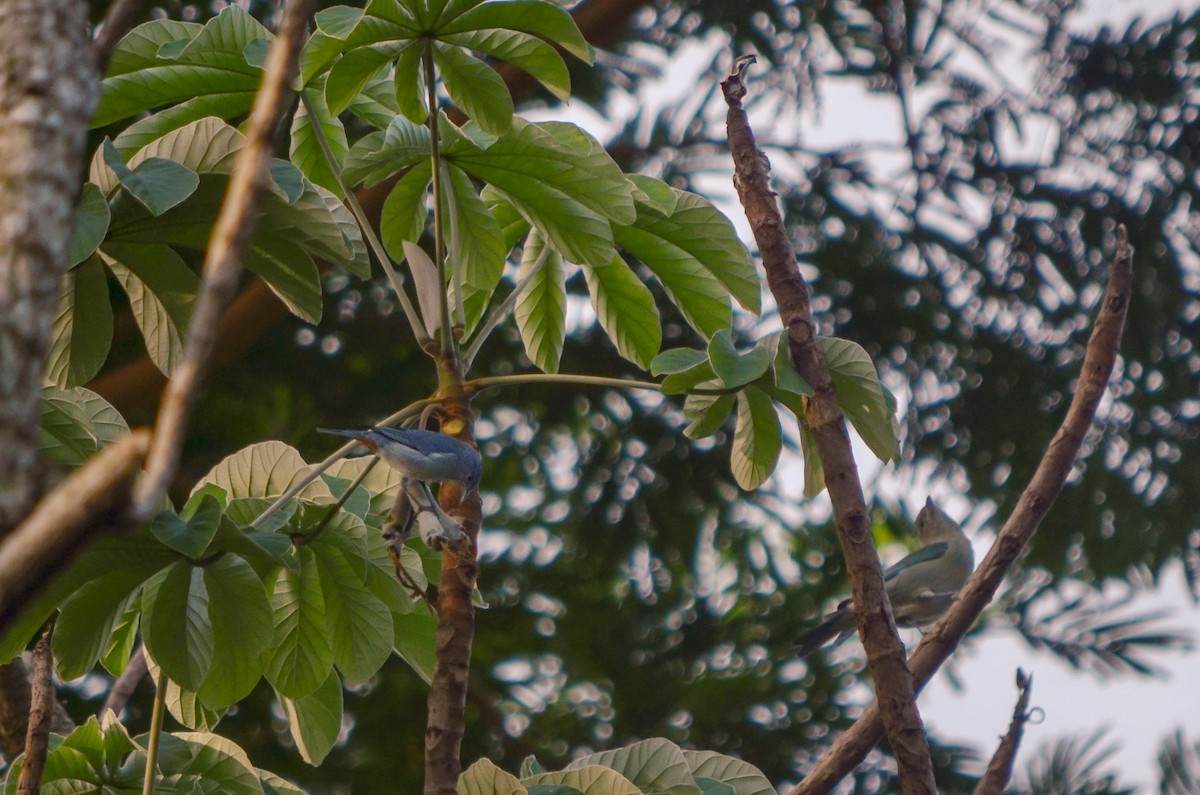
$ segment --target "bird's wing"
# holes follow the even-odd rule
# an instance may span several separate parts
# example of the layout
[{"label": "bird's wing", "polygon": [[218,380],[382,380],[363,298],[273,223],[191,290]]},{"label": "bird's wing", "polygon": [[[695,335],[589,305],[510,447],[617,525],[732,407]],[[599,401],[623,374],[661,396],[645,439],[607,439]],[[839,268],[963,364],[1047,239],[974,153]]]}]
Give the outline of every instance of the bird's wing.
[{"label": "bird's wing", "polygon": [[884,582],[891,581],[902,572],[918,564],[939,559],[946,554],[949,544],[945,542],[938,542],[921,548],[889,567],[883,572]]},{"label": "bird's wing", "polygon": [[443,440],[449,438],[442,434],[432,431],[386,427],[379,427],[372,429],[376,432],[392,441],[410,448],[427,455],[440,452],[445,452],[445,444]]}]

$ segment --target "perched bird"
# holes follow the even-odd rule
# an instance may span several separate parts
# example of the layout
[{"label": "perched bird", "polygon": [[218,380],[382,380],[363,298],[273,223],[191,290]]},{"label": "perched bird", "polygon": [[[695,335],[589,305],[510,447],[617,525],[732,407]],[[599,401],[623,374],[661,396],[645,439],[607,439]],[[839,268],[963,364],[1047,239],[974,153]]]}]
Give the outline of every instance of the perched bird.
[{"label": "perched bird", "polygon": [[[901,627],[918,627],[933,623],[947,610],[974,568],[973,548],[959,526],[929,498],[917,517],[916,526],[922,547],[884,571],[883,576],[896,623]],[[799,658],[805,657],[831,641],[834,648],[856,633],[852,601],[848,599],[841,602],[835,611],[825,616],[819,625],[801,635],[795,642]]]},{"label": "perched bird", "polygon": [[452,481],[462,483],[468,490],[478,485],[482,474],[482,463],[478,451],[460,440],[439,432],[422,430],[373,427],[362,430],[317,429],[321,432],[352,438],[376,453],[383,461],[406,477],[424,482],[439,482]]}]

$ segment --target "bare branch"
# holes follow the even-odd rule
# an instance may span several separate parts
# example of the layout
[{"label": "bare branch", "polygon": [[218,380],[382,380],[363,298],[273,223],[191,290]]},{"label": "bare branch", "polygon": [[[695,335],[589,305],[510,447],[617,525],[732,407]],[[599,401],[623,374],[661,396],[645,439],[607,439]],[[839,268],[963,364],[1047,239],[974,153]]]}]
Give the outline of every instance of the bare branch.
[{"label": "bare branch", "polygon": [[297,71],[299,54],[307,35],[307,21],[315,9],[315,0],[289,0],[279,30],[270,48],[261,86],[250,113],[245,145],[238,152],[228,190],[206,253],[201,287],[188,329],[183,356],[167,386],[160,407],[145,477],[136,493],[135,520],[149,521],[177,469],[180,451],[197,392],[216,345],[221,318],[236,289],[245,253],[249,248],[259,214],[262,197],[268,189],[275,133],[291,102],[291,82]]},{"label": "bare branch", "polygon": [[54,699],[54,687],[51,675],[52,659],[49,640],[50,636],[48,630],[39,640],[33,650],[32,691],[24,758],[16,789],[17,795],[37,795],[41,789],[41,781],[46,762]]},{"label": "bare branch", "polygon": [[[919,690],[948,657],[995,594],[1009,568],[1028,543],[1064,485],[1109,380],[1117,355],[1129,303],[1133,253],[1123,226],[1118,228],[1116,252],[1104,298],[1088,343],[1078,385],[1066,415],[1014,510],[982,563],[961,590],[954,605],[924,638],[911,659],[914,682]],[[836,783],[849,774],[883,736],[879,708],[872,703],[853,727],[841,735],[807,778],[791,791],[790,795],[828,792]]]},{"label": "bare branch", "polygon": [[119,677],[114,681],[100,714],[110,710],[117,716],[123,711],[132,695],[148,671],[144,645],[139,645]]},{"label": "bare branch", "polygon": [[794,250],[786,231],[776,197],[770,187],[769,162],[758,147],[741,101],[747,92],[742,78],[749,61],[740,58],[732,73],[721,85],[729,109],[726,117],[729,143],[735,166],[735,185],[758,244],[769,286],[775,298],[797,372],[815,392],[807,404],[806,419],[817,444],[836,521],[837,531],[850,578],[857,627],[867,652],[868,665],[876,683],[876,703],[884,706],[884,722],[897,761],[902,793],[936,793],[932,764],[922,721],[916,705],[913,684],[883,582],[882,571],[849,438],[827,363],[817,343],[808,287],[799,272]]},{"label": "bare branch", "polygon": [[1007,734],[1003,737],[985,772],[974,791],[974,795],[1001,795],[1011,776],[1012,766],[1023,732],[1024,727],[1030,716],[1028,705],[1031,690],[1032,676],[1026,674],[1018,667],[1016,680],[1019,696]]},{"label": "bare branch", "polygon": [[110,5],[92,43],[92,48],[97,71],[101,77],[105,74],[114,52],[120,40],[130,28],[142,5],[142,0],[113,0]]},{"label": "bare branch", "polygon": [[0,545],[0,634],[4,631],[30,597],[48,581],[51,574],[62,568],[97,532],[123,526],[135,478],[149,447],[150,437],[146,431],[139,430],[110,445],[69,477],[39,502],[32,512]]}]

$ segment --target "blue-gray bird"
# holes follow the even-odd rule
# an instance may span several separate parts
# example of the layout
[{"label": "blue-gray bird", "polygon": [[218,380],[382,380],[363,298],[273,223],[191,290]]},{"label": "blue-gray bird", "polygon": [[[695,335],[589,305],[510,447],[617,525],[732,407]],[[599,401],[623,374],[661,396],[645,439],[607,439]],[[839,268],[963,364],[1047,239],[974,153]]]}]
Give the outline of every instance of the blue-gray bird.
[{"label": "blue-gray bird", "polygon": [[[883,572],[883,576],[896,623],[901,627],[918,627],[933,623],[950,607],[957,593],[973,571],[974,559],[972,546],[958,524],[929,499],[917,516],[916,527],[923,546]],[[834,648],[856,633],[852,601],[848,599],[841,602],[835,611],[825,616],[821,624],[802,634],[795,642],[798,656],[804,658],[831,641]]]},{"label": "blue-gray bird", "polygon": [[317,429],[321,432],[352,438],[376,453],[384,462],[405,476],[423,482],[441,482],[452,481],[462,483],[468,490],[478,485],[482,474],[482,465],[479,453],[470,445],[443,433],[424,430],[373,427],[363,430]]}]

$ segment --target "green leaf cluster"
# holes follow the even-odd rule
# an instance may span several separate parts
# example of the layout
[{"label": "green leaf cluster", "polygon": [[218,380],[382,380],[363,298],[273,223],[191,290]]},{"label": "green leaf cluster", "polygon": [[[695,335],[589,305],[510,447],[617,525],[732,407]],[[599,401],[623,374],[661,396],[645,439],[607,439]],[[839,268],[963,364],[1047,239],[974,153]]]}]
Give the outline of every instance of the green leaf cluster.
[{"label": "green leaf cluster", "polygon": [[[143,782],[147,761],[146,748],[148,736],[131,737],[110,711],[101,720],[93,717],[66,737],[52,736],[41,783],[44,791],[60,793],[94,792],[139,794],[143,792]],[[205,732],[168,733],[161,737],[157,761],[162,789],[154,791],[189,792],[219,792],[237,795],[303,795],[303,790],[271,773],[255,768],[244,751],[230,740]],[[22,755],[12,763],[4,789],[6,795],[15,794],[24,760]]]},{"label": "green leaf cluster", "polygon": [[[761,338],[749,352],[738,352],[728,329],[714,333],[706,350],[680,348],[661,352],[651,363],[651,373],[665,376],[661,386],[666,394],[686,394],[684,410],[691,423],[683,432],[695,440],[716,434],[736,408],[736,422],[731,450],[731,469],[738,484],[747,491],[760,487],[776,468],[783,443],[776,402],[790,410],[796,419],[805,465],[805,497],[815,497],[824,487],[823,471],[806,418],[807,402],[813,391],[799,376],[792,362],[784,331]],[[873,453],[883,462],[893,461],[899,453],[895,399],[882,383],[866,350],[850,340],[821,337],[816,341],[826,359],[837,394],[838,405]]]},{"label": "green leaf cluster", "polygon": [[[99,663],[114,676],[125,670],[140,633],[154,678],[166,688],[168,709],[178,721],[196,730],[212,731],[229,707],[244,698],[265,677],[274,689],[303,758],[317,765],[338,740],[342,719],[342,680],[369,681],[394,651],[428,681],[432,673],[433,618],[425,611],[415,611],[411,596],[399,582],[380,530],[401,483],[395,471],[380,467],[368,472],[350,495],[344,493],[368,465],[364,460],[345,460],[329,468],[273,516],[259,521],[264,509],[312,470],[295,449],[276,441],[250,446],[221,461],[199,482],[182,510],[163,509],[149,526],[91,543],[20,615],[0,643],[0,659],[14,658],[56,609],[58,614],[52,645],[57,673],[65,682],[83,676]],[[43,446],[71,464],[126,430],[115,410],[95,394],[78,388],[68,391],[48,389],[44,397]],[[419,554],[405,548],[400,560],[418,583],[426,581]]]},{"label": "green leaf cluster", "polygon": [[533,757],[525,761],[519,778],[500,769],[487,759],[481,759],[465,771],[458,781],[458,795],[774,795],[775,791],[763,774],[750,764],[736,758],[712,752],[683,750],[668,740],[658,738],[579,758],[559,772],[545,772]]}]

